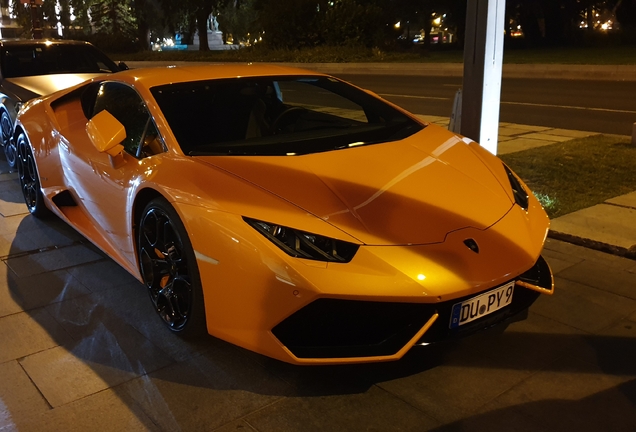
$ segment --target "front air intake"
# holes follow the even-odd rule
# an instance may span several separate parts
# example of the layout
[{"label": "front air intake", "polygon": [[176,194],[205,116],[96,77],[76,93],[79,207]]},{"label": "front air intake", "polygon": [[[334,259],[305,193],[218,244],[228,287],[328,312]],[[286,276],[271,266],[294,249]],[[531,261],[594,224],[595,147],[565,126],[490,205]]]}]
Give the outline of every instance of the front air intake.
[{"label": "front air intake", "polygon": [[435,306],[427,304],[359,301],[322,298],[315,301],[299,310],[276,326],[271,332],[298,358],[336,358],[382,356],[393,355],[406,345],[425,324],[435,312]]}]

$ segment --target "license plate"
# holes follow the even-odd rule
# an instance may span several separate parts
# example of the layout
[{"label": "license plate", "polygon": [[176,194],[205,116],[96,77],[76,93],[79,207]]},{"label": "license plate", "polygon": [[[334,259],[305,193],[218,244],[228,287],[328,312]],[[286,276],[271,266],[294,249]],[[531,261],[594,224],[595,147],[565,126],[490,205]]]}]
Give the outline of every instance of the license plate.
[{"label": "license plate", "polygon": [[510,304],[512,300],[515,282],[513,281],[507,284],[475,297],[453,305],[450,323],[450,328],[453,329],[473,321],[496,311]]}]

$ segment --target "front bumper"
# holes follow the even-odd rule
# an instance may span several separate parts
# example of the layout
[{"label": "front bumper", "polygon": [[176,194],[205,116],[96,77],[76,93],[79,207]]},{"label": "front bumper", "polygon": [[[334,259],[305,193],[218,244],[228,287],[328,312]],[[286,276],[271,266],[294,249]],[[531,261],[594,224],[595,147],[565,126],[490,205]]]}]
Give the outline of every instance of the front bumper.
[{"label": "front bumper", "polygon": [[514,279],[515,289],[512,303],[497,311],[455,329],[449,328],[452,306],[482,293],[478,293],[434,304],[418,303],[381,302],[320,298],[303,307],[274,327],[272,333],[297,363],[337,363],[397,360],[415,344],[428,344],[471,334],[504,322],[510,321],[524,314],[541,293],[552,294],[554,288],[551,270],[544,258],[540,257],[531,269]]}]

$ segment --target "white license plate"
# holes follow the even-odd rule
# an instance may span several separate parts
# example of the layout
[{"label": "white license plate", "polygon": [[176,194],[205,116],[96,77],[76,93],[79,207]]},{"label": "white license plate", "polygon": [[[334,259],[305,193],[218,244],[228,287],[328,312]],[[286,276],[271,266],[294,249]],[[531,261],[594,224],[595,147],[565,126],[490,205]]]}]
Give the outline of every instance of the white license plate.
[{"label": "white license plate", "polygon": [[512,300],[515,282],[513,281],[507,284],[475,297],[453,305],[452,310],[450,324],[450,328],[456,328],[463,325],[494,312],[510,304]]}]

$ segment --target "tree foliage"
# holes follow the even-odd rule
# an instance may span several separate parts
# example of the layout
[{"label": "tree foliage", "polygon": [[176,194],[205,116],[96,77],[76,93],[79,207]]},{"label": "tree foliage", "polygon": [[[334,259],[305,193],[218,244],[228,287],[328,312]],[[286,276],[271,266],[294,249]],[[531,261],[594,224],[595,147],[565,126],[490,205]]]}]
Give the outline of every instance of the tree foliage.
[{"label": "tree foliage", "polygon": [[259,15],[258,25],[265,33],[264,39],[266,44],[274,47],[289,48],[298,48],[316,46],[323,42],[321,35],[321,26],[320,14],[324,12],[327,4],[327,0],[255,0],[255,8]]},{"label": "tree foliage", "polygon": [[151,29],[154,29],[157,35],[163,36],[163,16],[160,5],[158,0],[133,0],[132,4],[135,20],[137,24],[136,29],[136,34],[139,44],[142,49],[148,49],[150,46],[150,39]]},{"label": "tree foliage", "polygon": [[135,37],[137,28],[135,18],[132,12],[132,5],[129,0],[93,0],[90,7],[90,13],[95,33],[99,33],[109,35],[120,35],[126,37]]},{"label": "tree foliage", "polygon": [[28,5],[21,4],[19,0],[10,0],[11,2],[14,15],[17,22],[24,30],[22,36],[30,37],[32,28],[31,15]]},{"label": "tree foliage", "polygon": [[179,28],[182,32],[185,27],[190,33],[196,29],[199,35],[199,49],[205,51],[209,50],[207,35],[207,25],[208,19],[213,11],[220,11],[225,5],[228,0],[160,0],[165,12],[166,19],[165,24],[170,28]]},{"label": "tree foliage", "polygon": [[384,12],[378,5],[358,0],[339,0],[329,5],[321,19],[322,36],[325,42],[330,45],[356,45],[372,47],[382,45],[387,37],[388,26]]},{"label": "tree foliage", "polygon": [[619,1],[616,7],[616,17],[620,24],[625,30],[635,32],[636,30],[636,0],[623,0]]},{"label": "tree foliage", "polygon": [[258,14],[254,7],[255,0],[245,0],[241,2],[235,0],[229,2],[220,10],[218,18],[220,29],[224,35],[224,40],[226,40],[227,35],[231,33],[234,42],[245,41],[249,39],[248,35],[255,36],[260,33],[260,28],[257,22],[258,18]]},{"label": "tree foliage", "polygon": [[[226,34],[231,33],[235,41],[245,41],[248,35],[262,37],[265,44],[277,48],[297,49],[325,44],[338,46],[349,45],[386,47],[397,44],[400,33],[406,36],[402,39],[403,45],[409,46],[414,34],[424,29],[426,46],[429,42],[434,11],[438,16],[444,14],[444,27],[455,34],[455,40],[462,46],[467,2],[471,0],[129,0],[45,0],[39,11],[42,26],[51,34],[60,23],[66,37],[100,37],[109,44],[108,49],[112,49],[111,39],[137,41],[142,48],[148,49],[151,32],[153,38],[169,36],[179,31],[188,43],[193,43],[191,36],[198,31],[200,50],[207,50],[208,19],[212,13],[217,16],[222,31]],[[614,13],[623,33],[636,38],[636,0],[506,0],[506,25],[521,25],[525,37],[514,40],[518,44],[529,46],[540,46],[584,43],[591,39],[617,40],[618,31],[603,33],[592,30],[598,26],[596,12],[603,10]],[[31,18],[29,9],[16,0],[0,0],[0,5],[11,5],[18,22],[25,28],[24,36],[30,34]],[[587,21],[588,30],[579,28]],[[397,31],[394,26],[399,21],[402,25]],[[76,18],[71,22],[71,10]],[[508,44],[513,40],[508,35]]]}]

